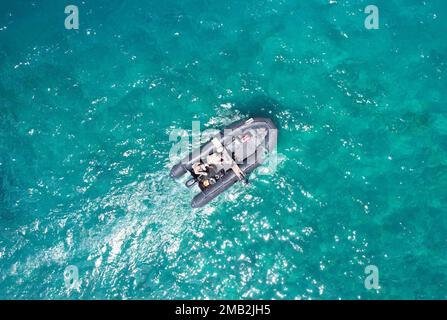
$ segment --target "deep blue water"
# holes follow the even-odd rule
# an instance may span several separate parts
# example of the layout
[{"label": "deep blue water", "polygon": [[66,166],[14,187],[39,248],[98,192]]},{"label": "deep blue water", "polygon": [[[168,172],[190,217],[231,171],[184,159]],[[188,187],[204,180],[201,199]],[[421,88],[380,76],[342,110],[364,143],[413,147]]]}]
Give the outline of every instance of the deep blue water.
[{"label": "deep blue water", "polygon": [[[352,299],[447,298],[447,82],[446,1],[398,0],[226,1],[72,1],[1,1],[0,22],[0,298],[58,299],[133,298],[165,299],[170,298]],[[281,130],[278,142],[279,165],[272,176],[254,175],[248,187],[237,185],[202,210],[189,208],[192,192],[169,178],[169,134],[173,128],[191,129],[191,120],[200,120],[203,129],[223,126],[234,120],[257,115],[270,115]],[[80,6],[80,30],[64,29],[64,7],[70,3]],[[365,6],[374,3],[380,10],[380,30],[364,29]],[[365,266],[378,266],[380,290],[365,289]],[[64,272],[69,265],[78,269],[78,288],[65,284]]]}]

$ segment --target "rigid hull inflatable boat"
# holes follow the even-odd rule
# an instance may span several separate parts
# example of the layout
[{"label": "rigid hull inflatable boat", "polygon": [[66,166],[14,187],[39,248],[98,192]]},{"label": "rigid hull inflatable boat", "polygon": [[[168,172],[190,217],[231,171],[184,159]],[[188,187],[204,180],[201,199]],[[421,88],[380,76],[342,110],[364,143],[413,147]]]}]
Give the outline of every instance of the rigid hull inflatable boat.
[{"label": "rigid hull inflatable boat", "polygon": [[236,122],[227,127],[209,141],[193,151],[186,157],[172,168],[170,174],[175,179],[179,178],[189,171],[192,177],[186,182],[186,187],[192,187],[197,183],[201,192],[194,197],[191,203],[191,207],[195,208],[204,206],[235,183],[239,181],[248,182],[247,177],[252,171],[263,163],[266,153],[270,152],[276,147],[277,135],[277,128],[269,118],[252,118]]}]

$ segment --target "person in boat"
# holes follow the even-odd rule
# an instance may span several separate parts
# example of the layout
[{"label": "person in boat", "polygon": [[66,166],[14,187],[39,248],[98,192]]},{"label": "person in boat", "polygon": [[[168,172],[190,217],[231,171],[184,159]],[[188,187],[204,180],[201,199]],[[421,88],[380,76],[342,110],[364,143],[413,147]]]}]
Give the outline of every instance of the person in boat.
[{"label": "person in boat", "polygon": [[192,165],[192,168],[202,186],[206,188],[215,183],[220,177],[220,173],[222,166],[223,161],[221,153],[216,152],[207,156],[205,163],[198,162]]},{"label": "person in boat", "polygon": [[199,177],[204,176],[208,176],[208,167],[207,163],[205,163],[197,162],[192,165],[193,172]]}]

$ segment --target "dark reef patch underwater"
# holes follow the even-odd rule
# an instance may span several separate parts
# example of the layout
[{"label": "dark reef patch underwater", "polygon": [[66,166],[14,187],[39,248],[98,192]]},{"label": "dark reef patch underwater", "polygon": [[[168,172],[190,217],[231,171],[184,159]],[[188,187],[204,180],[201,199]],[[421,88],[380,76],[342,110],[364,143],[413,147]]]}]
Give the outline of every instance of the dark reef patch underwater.
[{"label": "dark reef patch underwater", "polygon": [[[330,0],[294,1],[189,1],[79,1],[80,30],[65,30],[65,2],[35,1],[0,1],[0,298],[62,299],[131,298],[165,299],[170,298],[361,299],[447,298],[447,164],[446,59],[447,1],[374,0],[380,11],[380,29],[368,31],[364,25],[366,1]],[[257,175],[249,186],[238,185],[210,205],[193,211],[189,206],[191,194],[186,187],[169,179],[170,132],[175,128],[191,129],[191,120],[200,121],[203,129],[223,127],[236,120],[254,116],[270,116],[280,128],[278,169],[270,176]],[[365,266],[378,266],[380,289],[365,289]],[[66,279],[77,276],[76,287]]]}]

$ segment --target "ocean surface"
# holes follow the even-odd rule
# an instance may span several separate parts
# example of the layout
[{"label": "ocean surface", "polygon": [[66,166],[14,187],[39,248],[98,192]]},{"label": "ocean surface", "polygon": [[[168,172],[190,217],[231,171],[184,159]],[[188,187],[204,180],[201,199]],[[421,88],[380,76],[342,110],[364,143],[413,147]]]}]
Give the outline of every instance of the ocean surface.
[{"label": "ocean surface", "polygon": [[[82,1],[0,1],[0,298],[7,299],[443,299],[447,298],[447,2],[443,0],[301,0],[250,0]],[[200,121],[202,129],[218,128],[248,116],[270,116],[279,128],[277,169],[269,175],[253,174],[249,186],[237,185],[204,208],[191,209],[189,204],[194,192],[169,178],[172,129],[191,130],[191,121]],[[379,6],[380,30],[366,30],[364,8],[371,3]],[[65,30],[65,8],[69,4],[79,5],[80,30]],[[377,266],[380,286],[376,289],[365,288],[366,266]]]}]

